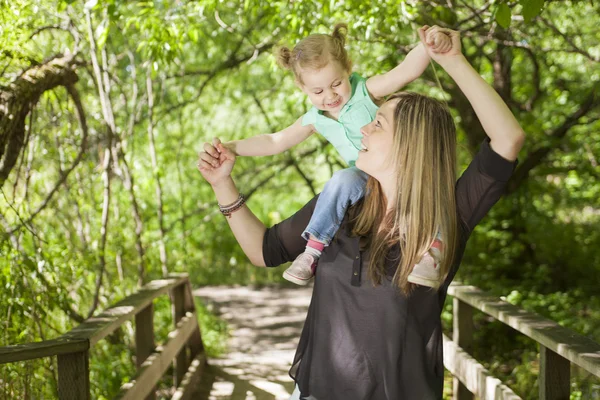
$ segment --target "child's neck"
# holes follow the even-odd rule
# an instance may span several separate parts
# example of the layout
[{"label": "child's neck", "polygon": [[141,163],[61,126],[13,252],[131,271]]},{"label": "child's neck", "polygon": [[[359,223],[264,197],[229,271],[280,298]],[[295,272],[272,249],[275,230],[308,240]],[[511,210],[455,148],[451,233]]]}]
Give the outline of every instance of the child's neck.
[{"label": "child's neck", "polygon": [[324,111],[323,115],[324,115],[327,117],[336,121],[338,120],[341,109],[334,113],[333,113],[329,111]]}]

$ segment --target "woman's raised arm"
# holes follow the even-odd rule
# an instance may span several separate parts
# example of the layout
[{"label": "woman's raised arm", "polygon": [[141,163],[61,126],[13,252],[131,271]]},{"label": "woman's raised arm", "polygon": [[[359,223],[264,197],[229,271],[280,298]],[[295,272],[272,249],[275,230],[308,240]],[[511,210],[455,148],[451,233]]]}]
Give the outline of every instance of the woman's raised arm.
[{"label": "woman's raised arm", "polygon": [[[197,168],[212,187],[219,204],[226,205],[234,203],[239,198],[239,193],[230,174],[235,163],[235,156],[233,152],[222,145],[219,139],[214,139],[212,144],[204,143],[204,151],[200,153]],[[236,239],[253,265],[264,267],[265,263],[262,250],[263,240],[266,229],[264,225],[251,211],[246,205],[234,212],[226,219]]]},{"label": "woman's raised arm", "polygon": [[[523,130],[508,107],[497,93],[478,73],[468,62],[461,52],[461,45],[459,32],[437,27],[425,26],[419,30],[419,35],[430,56],[434,60],[448,73],[468,99],[490,140],[490,144],[493,150],[507,160],[514,161],[523,145],[525,137]],[[428,43],[435,34],[440,31],[449,35],[452,41],[452,49],[445,53],[434,53]]]}]

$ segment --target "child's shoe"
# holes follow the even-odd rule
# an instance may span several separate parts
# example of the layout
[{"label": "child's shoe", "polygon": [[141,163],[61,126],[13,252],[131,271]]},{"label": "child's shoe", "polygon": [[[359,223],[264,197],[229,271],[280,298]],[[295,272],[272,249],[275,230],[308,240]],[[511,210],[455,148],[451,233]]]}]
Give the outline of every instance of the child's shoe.
[{"label": "child's shoe", "polygon": [[317,258],[307,252],[304,252],[295,259],[290,267],[283,273],[283,277],[287,280],[293,283],[300,285],[307,285],[314,276],[314,267],[316,266]]},{"label": "child's shoe", "polygon": [[412,283],[436,289],[440,286],[441,282],[440,270],[441,256],[441,250],[442,242],[436,238],[429,251],[426,252],[418,263],[413,268],[413,270],[408,277],[408,281]]}]

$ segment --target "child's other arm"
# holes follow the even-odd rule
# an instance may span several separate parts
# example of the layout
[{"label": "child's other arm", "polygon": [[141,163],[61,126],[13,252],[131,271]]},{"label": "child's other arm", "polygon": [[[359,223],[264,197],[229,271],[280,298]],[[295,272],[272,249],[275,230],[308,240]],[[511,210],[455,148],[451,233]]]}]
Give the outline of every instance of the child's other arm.
[{"label": "child's other arm", "polygon": [[241,140],[231,141],[222,144],[233,152],[237,155],[244,156],[266,156],[279,154],[302,142],[314,133],[313,125],[302,126],[302,116],[295,123],[284,129],[278,132],[270,134],[263,134]]},{"label": "child's other arm", "polygon": [[[392,70],[380,75],[373,76],[366,81],[367,89],[374,100],[379,100],[390,94],[395,93],[408,84],[416,79],[424,72],[428,65],[430,58],[421,42],[416,47],[412,49],[401,63]],[[443,34],[435,35],[435,44],[432,46],[434,51],[442,53],[451,49],[451,43],[448,37]]]}]

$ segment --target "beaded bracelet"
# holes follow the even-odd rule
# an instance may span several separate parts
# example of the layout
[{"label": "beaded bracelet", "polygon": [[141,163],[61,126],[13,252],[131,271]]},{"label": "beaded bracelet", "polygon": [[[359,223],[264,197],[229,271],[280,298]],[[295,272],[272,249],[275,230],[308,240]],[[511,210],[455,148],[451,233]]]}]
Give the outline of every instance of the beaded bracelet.
[{"label": "beaded bracelet", "polygon": [[228,205],[222,206],[224,205],[219,204],[219,208],[221,213],[225,216],[231,218],[231,214],[236,211],[240,209],[245,203],[245,199],[244,195],[240,193],[238,199],[234,202]]},{"label": "beaded bracelet", "polygon": [[244,198],[244,194],[240,193],[237,199],[232,203],[228,205],[224,205],[218,204],[219,208],[222,209],[226,209],[230,208],[234,206]]}]

